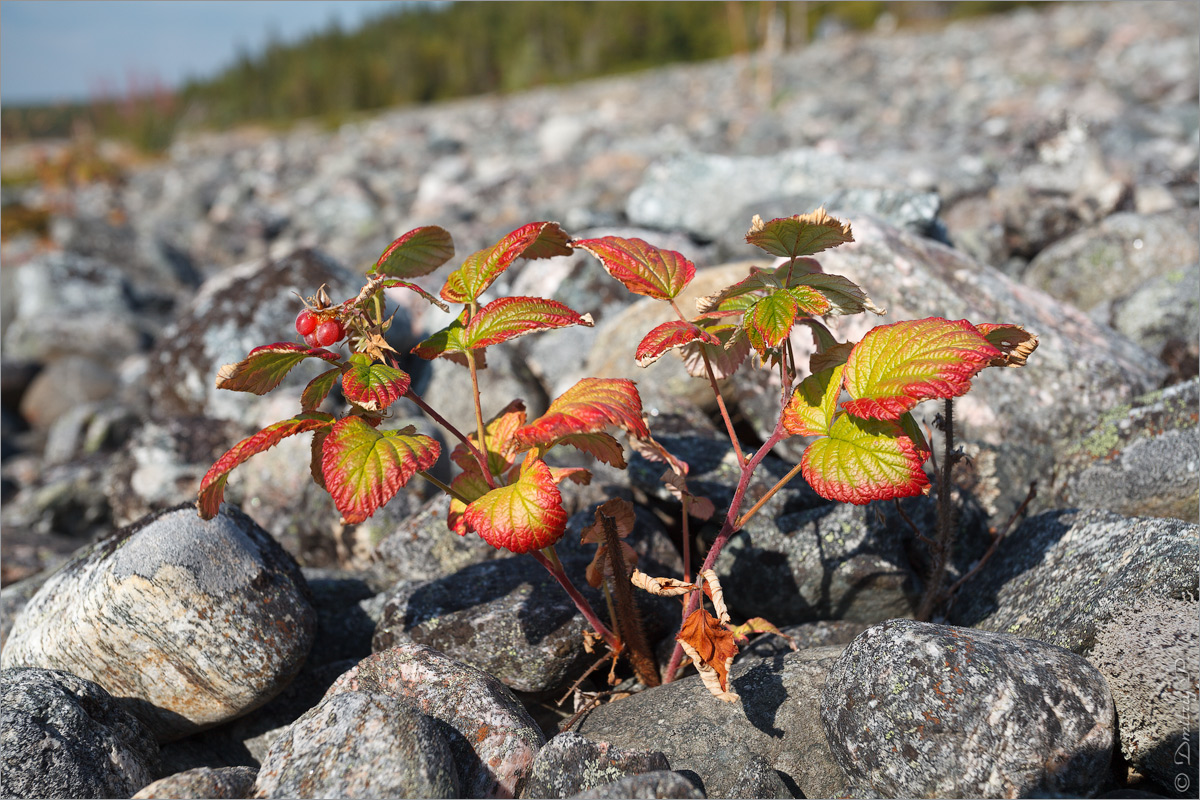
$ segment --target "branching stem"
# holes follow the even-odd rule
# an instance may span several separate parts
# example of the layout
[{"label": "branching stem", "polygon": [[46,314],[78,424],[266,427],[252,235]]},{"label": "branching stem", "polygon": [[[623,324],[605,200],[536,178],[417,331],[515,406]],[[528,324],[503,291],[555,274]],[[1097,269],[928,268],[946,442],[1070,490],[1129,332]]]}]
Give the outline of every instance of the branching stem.
[{"label": "branching stem", "polygon": [[618,652],[622,649],[622,644],[618,638],[598,617],[588,602],[572,583],[562,567],[552,546],[540,551],[531,551],[531,555],[544,566],[567,593],[578,609],[595,631],[613,651]]},{"label": "branching stem", "polygon": [[440,426],[458,439],[476,459],[490,488],[495,488],[495,480],[489,468],[486,456],[471,442],[469,438],[430,406],[418,395],[410,390],[403,396],[416,405]]},{"label": "branching stem", "polygon": [[953,398],[945,398],[944,413],[944,457],[940,467],[938,484],[937,529],[936,537],[932,551],[933,561],[927,584],[916,614],[916,620],[929,621],[942,599],[946,568],[953,547],[956,524],[953,504],[951,475],[953,466],[956,461],[953,441],[954,435]]}]

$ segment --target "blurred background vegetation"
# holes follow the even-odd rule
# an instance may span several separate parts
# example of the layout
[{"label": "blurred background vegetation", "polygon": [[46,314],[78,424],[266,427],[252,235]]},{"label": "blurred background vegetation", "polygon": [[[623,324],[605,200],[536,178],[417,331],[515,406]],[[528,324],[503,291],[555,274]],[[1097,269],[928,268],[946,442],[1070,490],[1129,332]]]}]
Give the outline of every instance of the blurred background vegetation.
[{"label": "blurred background vegetation", "polygon": [[258,53],[244,52],[220,74],[171,89],[150,81],[80,103],[45,106],[6,106],[0,109],[0,132],[7,143],[49,138],[117,139],[149,154],[162,152],[179,133],[259,124],[282,128],[305,118],[334,126],[377,109],[497,92],[501,93],[684,62],[719,58],[769,47],[797,48],[812,40],[843,30],[940,25],[955,19],[1013,9],[1010,2],[764,2],[484,2],[413,3],[381,15],[356,30],[344,30],[334,21],[325,30],[290,45],[274,40]]}]

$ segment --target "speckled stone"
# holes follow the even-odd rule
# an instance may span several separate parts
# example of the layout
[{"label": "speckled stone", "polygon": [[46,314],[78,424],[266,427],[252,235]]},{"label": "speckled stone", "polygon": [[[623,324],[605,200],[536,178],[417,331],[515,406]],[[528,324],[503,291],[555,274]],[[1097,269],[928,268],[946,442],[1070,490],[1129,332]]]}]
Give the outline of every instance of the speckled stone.
[{"label": "speckled stone", "polygon": [[652,752],[625,750],[568,731],[558,734],[548,741],[535,758],[532,770],[521,796],[526,799],[566,797],[619,780],[633,774],[671,770],[665,754],[656,751]]},{"label": "speckled stone", "polygon": [[674,770],[688,774],[708,796],[728,798],[747,764],[756,756],[763,758],[792,790],[808,797],[836,797],[847,789],[846,778],[829,750],[819,714],[819,700],[826,676],[841,651],[841,647],[823,647],[735,664],[731,672],[732,688],[742,698],[736,704],[716,701],[695,674],[602,706],[584,714],[575,730],[584,736],[622,748],[663,752]]},{"label": "speckled stone", "polygon": [[889,797],[1025,797],[1054,793],[1092,797],[1106,785],[1116,730],[1112,697],[1102,675],[1084,659],[1065,650],[1030,639],[908,620],[891,620],[868,629],[847,647],[829,674],[821,699],[821,716],[832,752],[850,781]]},{"label": "speckled stone", "polygon": [[255,798],[378,798],[401,797],[452,798],[460,796],[454,762],[441,723],[408,707],[392,696],[375,692],[348,691],[329,695],[276,738],[263,761],[255,785]]},{"label": "speckled stone", "polygon": [[127,797],[151,781],[158,766],[158,748],[148,730],[105,690],[91,682],[62,671],[18,668],[0,672],[3,693],[0,750],[4,766],[0,778],[0,795],[12,798],[84,797]]},{"label": "speckled stone", "polygon": [[204,522],[190,504],[152,516],[81,552],[41,586],[14,623],[0,659],[4,667],[24,666],[61,669],[96,682],[117,697],[163,741],[169,741],[234,718],[260,706],[284,689],[303,663],[314,637],[315,617],[304,580],[294,560],[263,530],[234,507],[224,505],[218,517]]},{"label": "speckled stone", "polygon": [[672,798],[702,800],[705,796],[692,782],[678,772],[668,771],[656,771],[635,775],[627,776],[611,783],[601,785],[571,796],[571,800],[625,800],[629,798],[655,798],[659,799]]},{"label": "speckled stone", "polygon": [[761,756],[755,755],[749,759],[735,780],[729,792],[729,797],[762,799],[775,798],[783,798],[791,796],[791,791],[784,782],[777,771]]},{"label": "speckled stone", "polygon": [[377,692],[393,696],[412,709],[441,721],[458,734],[449,736],[450,746],[458,773],[459,787],[464,797],[517,797],[532,767],[535,755],[545,742],[541,731],[522,705],[502,683],[486,673],[450,658],[426,646],[409,644],[398,646],[375,654],[342,675],[327,692],[326,697],[345,691]]},{"label": "speckled stone", "polygon": [[188,770],[160,779],[142,788],[133,796],[133,800],[143,800],[177,798],[181,800],[209,798],[213,800],[241,800],[253,796],[255,779],[258,772],[256,768],[244,766],[217,768],[202,767]]},{"label": "speckled stone", "polygon": [[1112,691],[1118,719],[1121,752],[1131,766],[1175,797],[1190,797],[1198,793],[1196,765],[1200,757],[1200,744],[1196,723],[1200,713],[1200,633],[1197,629],[1198,607],[1196,601],[1147,596],[1136,605],[1119,610],[1111,625],[1098,634],[1095,648],[1086,657],[1103,674]]},{"label": "speckled stone", "polygon": [[1194,592],[1200,526],[1173,519],[1123,517],[1103,510],[1062,511],[1040,513],[1009,533],[987,565],[959,592],[949,620],[954,623],[1038,639],[1083,654],[1093,647],[1098,632],[1113,625],[1113,617],[1121,609],[1141,604],[1147,596],[1183,598]]}]

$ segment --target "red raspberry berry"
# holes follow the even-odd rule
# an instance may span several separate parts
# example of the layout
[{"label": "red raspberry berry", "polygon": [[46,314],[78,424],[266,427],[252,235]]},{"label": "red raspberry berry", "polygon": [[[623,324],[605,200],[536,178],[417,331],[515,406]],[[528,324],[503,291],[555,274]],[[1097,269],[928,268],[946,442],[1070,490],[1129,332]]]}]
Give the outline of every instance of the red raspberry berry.
[{"label": "red raspberry berry", "polygon": [[310,333],[303,336],[304,342],[310,347],[319,347],[318,340],[316,333],[315,333]]},{"label": "red raspberry berry", "polygon": [[344,330],[340,322],[336,320],[329,320],[319,325],[313,335],[316,338],[318,346],[325,347],[329,346],[341,340],[344,336]]},{"label": "red raspberry berry", "polygon": [[306,308],[299,313],[295,321],[295,328],[298,333],[303,336],[307,336],[312,333],[318,327],[318,320],[315,314]]}]

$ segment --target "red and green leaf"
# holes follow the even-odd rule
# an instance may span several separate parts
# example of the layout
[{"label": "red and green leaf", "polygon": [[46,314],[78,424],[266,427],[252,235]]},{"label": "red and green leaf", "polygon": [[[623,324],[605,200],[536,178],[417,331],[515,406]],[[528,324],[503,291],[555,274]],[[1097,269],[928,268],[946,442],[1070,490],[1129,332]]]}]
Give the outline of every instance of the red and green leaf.
[{"label": "red and green leaf", "polygon": [[459,268],[451,273],[440,293],[442,298],[450,302],[463,303],[473,303],[518,257],[543,258],[570,254],[569,238],[555,222],[538,222],[526,225],[508,234],[493,246],[476,252],[467,257]]},{"label": "red and green leaf", "polygon": [[375,362],[365,355],[355,354],[350,357],[342,379],[342,390],[347,400],[369,411],[382,412],[406,394],[410,386],[411,380],[409,375],[403,371],[381,363]]},{"label": "red and green leaf", "polygon": [[593,323],[590,315],[580,315],[562,303],[553,300],[531,297],[504,297],[488,303],[472,318],[463,334],[464,346],[471,349],[478,349],[493,345],[538,331],[577,325],[592,327]]},{"label": "red and green leaf", "polygon": [[411,353],[425,360],[432,360],[439,357],[443,357],[467,367],[467,361],[464,355],[467,349],[466,342],[466,326],[465,321],[469,310],[464,308],[459,316],[444,328],[432,334],[428,338],[412,348]]},{"label": "red and green leaf", "polygon": [[685,288],[695,275],[695,265],[680,253],[655,247],[639,238],[628,239],[614,236],[574,241],[574,246],[585,250],[600,260],[605,269],[631,292],[661,300],[673,299]]},{"label": "red and green leaf", "polygon": [[584,378],[553,401],[541,417],[516,431],[513,440],[526,447],[549,445],[570,434],[599,432],[611,425],[615,425],[636,436],[649,437],[649,430],[642,418],[641,400],[634,383],[626,379]]},{"label": "red and green leaf", "polygon": [[829,428],[829,435],[815,440],[805,449],[801,462],[802,473],[813,489],[827,499],[861,505],[873,501],[919,495],[928,492],[928,479],[921,467],[929,453],[920,449],[896,421],[863,419],[848,414],[839,414]]},{"label": "red and green leaf", "polygon": [[409,231],[392,242],[379,258],[373,268],[373,272],[399,278],[415,278],[431,273],[455,255],[451,236],[446,230],[437,226],[425,226]]},{"label": "red and green leaf", "polygon": [[838,366],[806,377],[796,388],[783,412],[783,425],[791,435],[812,436],[828,435],[837,407],[838,396],[842,387],[843,366]]},{"label": "red and green leaf", "polygon": [[765,357],[768,351],[778,346],[789,334],[799,311],[798,303],[787,290],[772,293],[761,298],[745,312],[743,322],[750,344]]},{"label": "red and green leaf", "polygon": [[332,426],[334,418],[330,415],[321,413],[305,413],[293,418],[275,423],[236,444],[213,464],[201,481],[197,504],[200,515],[205,519],[211,519],[216,515],[223,498],[224,489],[231,471],[249,458],[270,448],[283,439],[303,432]]},{"label": "red and green leaf", "polygon": [[602,462],[622,470],[627,466],[622,448],[618,441],[609,434],[604,432],[570,434],[560,438],[557,443],[569,445],[590,455]]},{"label": "red and green leaf", "polygon": [[772,290],[781,288],[771,272],[752,265],[747,276],[741,280],[724,288],[713,294],[696,301],[697,310],[702,314],[717,312],[744,312],[753,305],[756,300]]},{"label": "red and green leaf", "polygon": [[850,225],[828,215],[823,207],[812,213],[777,219],[764,223],[756,215],[745,241],[775,256],[794,258],[799,256],[811,255],[853,240]]},{"label": "red and green leaf", "polygon": [[871,329],[854,347],[846,363],[844,377],[845,386],[853,399],[844,404],[845,409],[855,415],[879,419],[896,419],[924,399],[957,397],[969,390],[972,378],[1002,353],[966,320],[954,321],[934,317],[921,320],[899,322]]},{"label": "red and green leaf", "polygon": [[516,483],[494,489],[469,504],[464,511],[465,523],[491,545],[519,554],[547,547],[558,541],[566,531],[567,514],[562,505],[562,499],[549,467],[540,459],[530,459]]},{"label": "red and green leaf", "polygon": [[[447,526],[462,537],[471,531],[464,515],[469,503],[487,494],[492,488],[479,471],[477,465],[473,471],[466,471],[455,477],[450,486],[457,496],[451,496],[447,518]],[[460,496],[468,502],[460,500]]]},{"label": "red and green leaf", "polygon": [[635,352],[635,360],[639,366],[646,367],[658,360],[667,350],[684,347],[693,342],[702,342],[718,347],[722,344],[715,336],[692,323],[681,320],[674,320],[662,324],[651,330],[642,340]]},{"label": "red and green leaf", "polygon": [[284,342],[254,348],[245,359],[235,364],[226,364],[219,369],[216,381],[217,388],[250,392],[257,395],[264,395],[277,387],[293,367],[308,358],[316,358],[331,362],[340,361],[340,355],[322,348],[311,348],[303,344]]},{"label": "red and green leaf", "polygon": [[1038,337],[1028,332],[1021,326],[1006,324],[978,323],[974,326],[989,342],[1000,351],[1001,355],[991,360],[987,366],[1006,367],[1019,367],[1025,365],[1028,357],[1038,347]]},{"label": "red and green leaf", "polygon": [[322,373],[310,381],[302,392],[301,399],[302,410],[306,412],[315,411],[326,398],[341,374],[341,368],[334,368]]},{"label": "red and green leaf", "polygon": [[418,472],[430,468],[438,459],[441,446],[431,437],[416,433],[411,429],[379,431],[357,416],[348,416],[337,422],[327,435],[323,447],[322,470],[327,487],[346,525],[362,522],[388,501]]},{"label": "red and green leaf", "polygon": [[807,286],[821,294],[830,306],[820,314],[841,315],[850,315],[867,311],[881,316],[887,312],[876,306],[861,288],[843,276],[820,273],[801,275],[796,281],[796,286]]},{"label": "red and green leaf", "polygon": [[[485,443],[489,458],[489,468],[494,476],[503,474],[513,462],[510,457],[514,444],[514,434],[526,421],[526,409],[522,400],[516,398],[485,424]],[[461,442],[451,453],[451,460],[464,470],[479,470],[478,461]],[[474,445],[478,446],[476,435],[472,434],[467,437]]]}]

